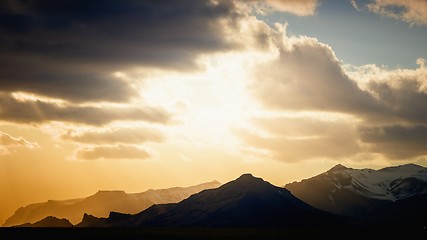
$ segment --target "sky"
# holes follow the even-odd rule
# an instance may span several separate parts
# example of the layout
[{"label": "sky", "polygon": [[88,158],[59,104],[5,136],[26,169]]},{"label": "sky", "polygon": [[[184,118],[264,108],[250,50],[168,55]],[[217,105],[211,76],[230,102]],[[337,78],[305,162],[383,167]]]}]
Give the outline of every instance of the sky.
[{"label": "sky", "polygon": [[120,0],[9,0],[0,2],[0,195],[0,224],[19,207],[37,202],[85,197],[101,190],[121,190],[135,192],[177,186],[188,186],[215,180],[225,183],[249,172],[279,186],[319,174],[339,163],[349,167],[378,169],[389,166],[412,163],[427,167],[427,0],[227,0],[134,1]]}]

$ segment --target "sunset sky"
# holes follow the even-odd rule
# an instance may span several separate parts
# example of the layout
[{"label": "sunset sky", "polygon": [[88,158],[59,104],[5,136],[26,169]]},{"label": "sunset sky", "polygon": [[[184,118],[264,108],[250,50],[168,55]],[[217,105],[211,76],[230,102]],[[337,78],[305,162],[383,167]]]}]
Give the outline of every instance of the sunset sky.
[{"label": "sunset sky", "polygon": [[349,167],[378,169],[386,166],[413,163],[427,167],[427,0],[421,0],[195,0],[159,1],[105,0],[101,1],[67,0],[0,0],[0,225],[19,207],[32,203],[89,196],[99,190],[123,190],[133,192],[177,186],[187,186],[214,180],[225,183],[249,172],[279,186],[316,175],[339,163]]}]

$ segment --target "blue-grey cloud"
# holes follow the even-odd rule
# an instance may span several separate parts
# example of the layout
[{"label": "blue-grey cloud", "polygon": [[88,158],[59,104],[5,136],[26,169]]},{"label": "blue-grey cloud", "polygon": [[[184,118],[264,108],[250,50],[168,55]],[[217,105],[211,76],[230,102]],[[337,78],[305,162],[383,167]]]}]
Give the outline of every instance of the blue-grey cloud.
[{"label": "blue-grey cloud", "polygon": [[423,0],[407,0],[403,1],[397,0],[367,0],[361,1],[351,0],[354,7],[358,10],[366,9],[374,13],[406,22],[411,25],[427,25],[427,1]]},{"label": "blue-grey cloud", "polygon": [[389,126],[375,127],[361,127],[359,131],[361,139],[364,143],[369,144],[371,151],[383,154],[390,159],[405,159],[427,155],[427,126],[423,125],[408,126],[394,125]]},{"label": "blue-grey cloud", "polygon": [[425,77],[425,75],[418,76],[391,76],[387,81],[377,82],[376,80],[369,82],[368,87],[370,91],[377,95],[384,105],[387,112],[383,117],[400,119],[403,121],[410,122],[416,124],[427,124],[427,93],[422,88],[421,79]]}]

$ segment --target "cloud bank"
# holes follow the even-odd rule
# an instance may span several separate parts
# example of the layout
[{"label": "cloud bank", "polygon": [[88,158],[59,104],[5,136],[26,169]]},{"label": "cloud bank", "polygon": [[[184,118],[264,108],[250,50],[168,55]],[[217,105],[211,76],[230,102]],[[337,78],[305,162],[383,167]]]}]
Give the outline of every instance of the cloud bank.
[{"label": "cloud bank", "polygon": [[[255,68],[251,91],[263,106],[270,111],[297,116],[307,112],[312,114],[304,117],[294,117],[292,121],[287,118],[272,116],[264,118],[256,127],[259,131],[237,131],[237,135],[253,147],[271,152],[274,158],[283,161],[292,161],[317,158],[348,159],[362,153],[378,153],[391,160],[403,160],[419,158],[426,155],[424,148],[425,144],[422,135],[427,125],[426,111],[427,107],[427,74],[423,59],[418,59],[419,68],[390,70],[380,68],[374,65],[357,67],[355,71],[349,72],[337,58],[330,47],[313,38],[281,35],[281,40],[277,39],[278,32],[272,31],[269,36],[274,39],[279,53],[275,58]],[[325,122],[321,116],[332,118]],[[334,117],[337,113],[345,118]],[[268,132],[267,136],[258,132]]]},{"label": "cloud bank", "polygon": [[97,0],[88,2],[81,0],[68,0],[59,2],[52,0],[0,1],[0,90],[9,92],[22,91],[50,97],[82,102],[97,101],[125,102],[137,94],[131,84],[112,78],[109,73],[137,67],[151,67],[171,69],[188,69],[195,66],[195,59],[199,54],[234,49],[238,44],[227,38],[224,29],[232,28],[235,21],[239,18],[239,14],[232,1],[207,1],[203,0],[161,1],[144,0],[140,1]]},{"label": "cloud bank", "polygon": [[82,106],[70,104],[62,105],[55,103],[41,101],[19,100],[8,94],[0,94],[0,119],[12,122],[29,123],[44,123],[53,121],[100,126],[119,120],[142,121],[165,124],[170,120],[171,116],[164,109],[156,107],[138,107],[130,106],[120,107]]}]

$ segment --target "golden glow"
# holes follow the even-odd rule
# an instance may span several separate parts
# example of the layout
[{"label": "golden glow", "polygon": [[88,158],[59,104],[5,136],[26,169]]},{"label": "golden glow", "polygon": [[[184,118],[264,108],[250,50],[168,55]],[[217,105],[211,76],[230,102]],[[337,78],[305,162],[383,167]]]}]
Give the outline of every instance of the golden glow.
[{"label": "golden glow", "polygon": [[252,97],[248,87],[251,77],[250,65],[257,61],[262,61],[271,56],[267,54],[250,54],[235,53],[201,58],[200,62],[204,69],[196,73],[169,73],[159,74],[145,83],[141,92],[144,101],[152,105],[167,106],[175,112],[177,123],[173,126],[168,126],[168,131],[174,133],[170,136],[174,141],[187,140],[193,144],[205,144],[222,145],[223,147],[236,148],[238,143],[232,132],[233,128],[248,126],[248,121],[259,111],[259,107]]}]

